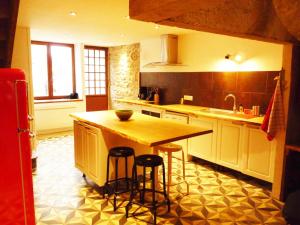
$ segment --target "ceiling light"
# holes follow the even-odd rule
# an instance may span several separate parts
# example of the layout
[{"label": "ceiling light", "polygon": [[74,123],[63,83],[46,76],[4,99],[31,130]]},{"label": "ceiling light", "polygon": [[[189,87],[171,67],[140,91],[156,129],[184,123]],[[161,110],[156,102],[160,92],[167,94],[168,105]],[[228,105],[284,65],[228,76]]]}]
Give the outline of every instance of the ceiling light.
[{"label": "ceiling light", "polygon": [[76,16],[78,14],[74,11],[72,11],[68,13],[70,14],[68,15],[72,16]]}]

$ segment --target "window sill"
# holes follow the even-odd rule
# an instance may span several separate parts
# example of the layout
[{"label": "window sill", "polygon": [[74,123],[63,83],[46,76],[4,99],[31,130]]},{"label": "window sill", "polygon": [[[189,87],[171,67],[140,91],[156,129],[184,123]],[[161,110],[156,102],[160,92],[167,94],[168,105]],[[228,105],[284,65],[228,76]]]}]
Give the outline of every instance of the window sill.
[{"label": "window sill", "polygon": [[45,100],[34,100],[34,104],[38,104],[49,103],[54,103],[69,102],[79,102],[84,100],[81,99],[49,99]]}]

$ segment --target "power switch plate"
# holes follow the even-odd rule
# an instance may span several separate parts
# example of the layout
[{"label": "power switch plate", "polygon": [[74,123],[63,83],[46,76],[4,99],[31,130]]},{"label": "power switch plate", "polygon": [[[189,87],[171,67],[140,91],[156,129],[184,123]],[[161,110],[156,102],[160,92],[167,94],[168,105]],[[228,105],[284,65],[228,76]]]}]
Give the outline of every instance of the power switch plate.
[{"label": "power switch plate", "polygon": [[193,101],[193,96],[189,95],[184,95],[184,100]]}]

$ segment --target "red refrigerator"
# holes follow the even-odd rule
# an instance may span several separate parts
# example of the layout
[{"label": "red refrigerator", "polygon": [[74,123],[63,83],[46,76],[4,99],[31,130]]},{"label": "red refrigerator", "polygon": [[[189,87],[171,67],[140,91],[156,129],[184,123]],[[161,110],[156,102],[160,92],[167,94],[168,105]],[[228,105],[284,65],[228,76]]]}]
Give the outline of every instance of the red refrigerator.
[{"label": "red refrigerator", "polygon": [[25,80],[25,75],[21,70],[15,69],[0,69],[0,117],[1,121],[0,125],[1,129],[0,134],[0,169],[1,173],[0,186],[0,225],[35,225],[33,192],[30,143],[29,137],[30,131],[29,131],[27,99],[27,84]]}]

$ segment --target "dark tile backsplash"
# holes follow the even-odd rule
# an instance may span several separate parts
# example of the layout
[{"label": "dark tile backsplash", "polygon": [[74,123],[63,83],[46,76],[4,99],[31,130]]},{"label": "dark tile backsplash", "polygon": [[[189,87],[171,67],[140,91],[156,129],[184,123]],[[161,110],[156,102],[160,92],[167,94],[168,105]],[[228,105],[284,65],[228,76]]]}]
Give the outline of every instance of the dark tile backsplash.
[{"label": "dark tile backsplash", "polygon": [[141,73],[140,86],[158,87],[160,90],[160,104],[175,104],[180,102],[180,98],[184,95],[193,95],[193,102],[186,101],[187,104],[219,108],[228,109],[232,109],[232,99],[228,99],[225,103],[224,99],[227,94],[232,93],[236,95],[238,107],[241,103],[244,108],[250,108],[254,105],[260,105],[262,113],[265,113],[267,107],[270,99],[274,91],[276,84],[274,77],[278,75],[279,71],[261,71],[257,72],[180,72],[176,73],[162,72],[149,72]]}]

